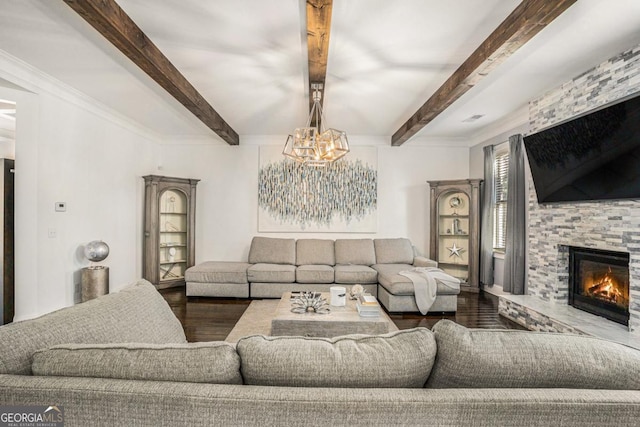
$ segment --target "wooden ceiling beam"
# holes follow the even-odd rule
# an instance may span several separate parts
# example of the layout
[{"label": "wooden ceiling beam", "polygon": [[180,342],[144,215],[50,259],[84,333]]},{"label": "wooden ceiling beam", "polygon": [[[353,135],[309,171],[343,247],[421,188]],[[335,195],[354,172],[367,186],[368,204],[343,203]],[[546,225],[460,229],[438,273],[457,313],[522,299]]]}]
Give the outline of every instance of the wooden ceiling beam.
[{"label": "wooden ceiling beam", "polygon": [[163,88],[225,141],[231,145],[239,145],[239,136],[176,68],[135,23],[118,5],[114,0],[62,0],[68,5],[107,39]]},{"label": "wooden ceiling beam", "polygon": [[400,146],[413,136],[458,99],[477,84],[493,70],[578,0],[523,0],[516,8],[464,62],[448,79],[393,135],[391,141],[393,146]]},{"label": "wooden ceiling beam", "polygon": [[[323,86],[322,94],[324,94],[328,56],[330,33],[332,9],[333,0],[306,0],[307,41],[308,55],[309,85],[309,107],[313,106],[313,90],[310,86],[315,83],[321,83]],[[322,106],[324,99],[324,95],[320,102]]]}]

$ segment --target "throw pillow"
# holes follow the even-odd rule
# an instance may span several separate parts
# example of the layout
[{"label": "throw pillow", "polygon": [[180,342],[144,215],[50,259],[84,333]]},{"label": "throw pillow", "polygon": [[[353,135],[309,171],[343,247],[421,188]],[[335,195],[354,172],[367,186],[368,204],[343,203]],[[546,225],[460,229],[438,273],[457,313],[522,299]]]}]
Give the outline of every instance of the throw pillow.
[{"label": "throw pillow", "polygon": [[432,367],[436,352],[436,345],[432,332],[425,328],[415,328],[382,335],[349,335],[333,338],[279,337],[255,336],[246,337],[239,340],[236,347],[241,359],[241,369],[245,384],[273,386],[371,388],[418,388],[423,387]]},{"label": "throw pillow", "polygon": [[438,354],[426,387],[431,388],[551,388],[640,390],[640,352],[629,347],[594,337],[544,332],[505,330],[494,330],[468,329],[451,321],[441,320],[432,329],[437,342]]},{"label": "throw pillow", "polygon": [[92,377],[137,380],[169,381],[224,384],[242,384],[239,357],[232,345],[222,342],[175,344],[72,344],[60,345],[37,351],[33,354],[32,370],[34,375],[48,376]]}]

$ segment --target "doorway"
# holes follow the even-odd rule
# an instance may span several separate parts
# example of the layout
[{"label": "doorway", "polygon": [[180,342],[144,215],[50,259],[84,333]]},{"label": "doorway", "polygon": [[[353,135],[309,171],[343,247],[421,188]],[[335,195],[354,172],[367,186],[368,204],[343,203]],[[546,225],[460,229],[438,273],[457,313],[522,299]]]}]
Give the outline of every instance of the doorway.
[{"label": "doorway", "polygon": [[0,209],[0,324],[6,324],[12,322],[15,314],[15,273],[14,232],[14,200],[15,138],[16,102],[0,99],[0,190],[2,197],[2,205]]}]

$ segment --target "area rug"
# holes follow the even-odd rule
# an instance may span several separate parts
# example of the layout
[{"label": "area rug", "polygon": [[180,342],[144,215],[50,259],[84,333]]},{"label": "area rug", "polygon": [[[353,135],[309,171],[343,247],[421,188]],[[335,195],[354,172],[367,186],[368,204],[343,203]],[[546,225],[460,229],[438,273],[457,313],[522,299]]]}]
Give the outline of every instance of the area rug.
[{"label": "area rug", "polygon": [[235,343],[243,336],[259,334],[269,335],[271,328],[271,322],[279,302],[278,298],[273,300],[253,300],[224,341]]}]

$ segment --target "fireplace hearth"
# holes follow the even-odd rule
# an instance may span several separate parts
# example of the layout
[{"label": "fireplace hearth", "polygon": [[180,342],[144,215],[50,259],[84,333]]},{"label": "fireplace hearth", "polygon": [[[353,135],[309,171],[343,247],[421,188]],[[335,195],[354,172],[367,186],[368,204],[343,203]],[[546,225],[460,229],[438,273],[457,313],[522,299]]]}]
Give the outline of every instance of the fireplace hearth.
[{"label": "fireplace hearth", "polygon": [[627,253],[577,247],[569,247],[569,304],[577,308],[593,314],[601,316],[624,325],[628,325],[629,319],[629,254]]}]

